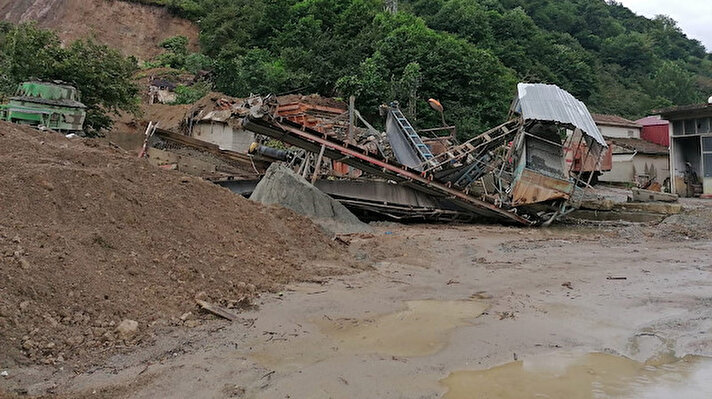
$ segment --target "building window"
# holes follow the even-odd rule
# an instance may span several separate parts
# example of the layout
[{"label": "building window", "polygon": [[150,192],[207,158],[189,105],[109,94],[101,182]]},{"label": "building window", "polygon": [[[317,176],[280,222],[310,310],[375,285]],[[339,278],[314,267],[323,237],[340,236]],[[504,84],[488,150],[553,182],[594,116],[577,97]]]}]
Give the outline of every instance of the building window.
[{"label": "building window", "polygon": [[687,135],[691,135],[696,134],[696,126],[695,119],[689,119],[684,121],[684,126],[685,130],[684,134]]},{"label": "building window", "polygon": [[684,126],[683,121],[679,120],[675,120],[677,121],[673,121],[673,135],[678,136],[684,135],[683,134]]},{"label": "building window", "polygon": [[702,150],[704,170],[704,177],[709,178],[707,177],[712,177],[712,137],[702,137]]},{"label": "building window", "polygon": [[710,122],[710,118],[699,118],[701,119],[697,119],[697,133],[710,133],[710,127],[711,129]]},{"label": "building window", "polygon": [[629,138],[631,138],[635,136],[635,135],[634,131],[630,130],[629,129],[627,133]]}]

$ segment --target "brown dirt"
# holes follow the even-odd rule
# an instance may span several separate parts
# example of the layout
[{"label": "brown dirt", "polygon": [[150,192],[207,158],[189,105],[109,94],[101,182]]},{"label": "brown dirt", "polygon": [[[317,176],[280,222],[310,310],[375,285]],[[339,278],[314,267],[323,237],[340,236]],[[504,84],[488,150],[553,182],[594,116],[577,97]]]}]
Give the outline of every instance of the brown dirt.
[{"label": "brown dirt", "polygon": [[[188,311],[201,315],[194,303],[195,296],[228,306],[239,306],[262,290],[274,290],[287,281],[312,279],[316,275],[349,271],[346,267],[327,267],[327,261],[344,264],[344,251],[309,220],[283,208],[270,208],[254,203],[217,186],[176,172],[159,170],[97,140],[69,139],[54,133],[47,133],[2,122],[0,126],[0,241],[0,364],[5,366],[33,362],[87,364],[100,361],[105,355],[141,342],[149,342],[155,331],[182,324],[179,316]],[[125,341],[119,340],[115,328],[124,318],[139,321],[139,334]]]},{"label": "brown dirt", "polygon": [[198,49],[198,27],[189,21],[171,15],[165,8],[118,1],[94,0],[0,0],[0,19],[15,23],[31,21],[37,21],[40,27],[55,31],[63,41],[67,42],[82,38],[93,37],[97,40],[121,51],[126,55],[133,55],[145,61],[162,52],[158,44],[166,38],[179,35],[188,36],[192,50]]}]

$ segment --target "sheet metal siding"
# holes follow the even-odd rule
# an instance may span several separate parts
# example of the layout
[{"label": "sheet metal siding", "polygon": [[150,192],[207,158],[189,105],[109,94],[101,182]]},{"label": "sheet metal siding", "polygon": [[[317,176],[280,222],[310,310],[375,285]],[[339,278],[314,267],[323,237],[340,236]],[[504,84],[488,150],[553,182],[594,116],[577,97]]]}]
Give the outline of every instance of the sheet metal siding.
[{"label": "sheet metal siding", "polygon": [[644,126],[641,134],[641,138],[647,141],[661,145],[666,147],[670,147],[669,127],[668,123],[663,125],[658,125]]},{"label": "sheet metal siding", "polygon": [[519,112],[525,120],[553,121],[572,125],[580,129],[587,135],[604,147],[607,145],[585,104],[578,100],[569,93],[554,85],[519,83],[518,88],[518,98],[514,109]]}]

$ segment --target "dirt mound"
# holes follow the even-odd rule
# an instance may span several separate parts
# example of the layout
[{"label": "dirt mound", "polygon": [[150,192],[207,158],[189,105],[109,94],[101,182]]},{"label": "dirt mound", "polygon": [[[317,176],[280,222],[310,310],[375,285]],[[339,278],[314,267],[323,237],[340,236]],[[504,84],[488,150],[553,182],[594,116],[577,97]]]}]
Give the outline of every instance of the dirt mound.
[{"label": "dirt mound", "polygon": [[256,187],[250,199],[265,204],[278,204],[293,210],[298,213],[309,217],[316,223],[323,227],[328,232],[334,234],[342,234],[366,232],[371,231],[370,227],[361,221],[340,203],[318,189],[287,167],[274,162],[267,170],[265,175]]},{"label": "dirt mound", "polygon": [[[0,133],[0,249],[0,364],[11,365],[28,361],[54,363],[71,360],[76,364],[99,361],[104,354],[147,340],[155,330],[183,322],[178,317],[189,310],[196,314],[195,296],[227,306],[245,302],[258,291],[275,289],[290,280],[311,279],[314,275],[348,270],[317,265],[343,261],[342,249],[309,220],[281,207],[269,208],[237,196],[218,186],[171,171],[163,171],[96,140],[68,139],[56,133],[45,133],[1,122]],[[118,328],[124,319],[138,321],[137,333],[130,322]]]},{"label": "dirt mound", "polygon": [[169,37],[180,35],[188,37],[191,49],[197,50],[199,28],[189,21],[171,15],[165,8],[139,4],[131,2],[98,0],[0,0],[0,19],[15,23],[31,21],[37,21],[40,27],[55,31],[64,42],[71,41],[81,38],[93,37],[99,41],[119,50],[126,55],[133,55],[145,61],[160,53],[162,49],[158,47],[159,43]]},{"label": "dirt mound", "polygon": [[699,208],[668,217],[655,227],[655,236],[662,238],[684,238],[697,240],[712,239],[712,208]]}]

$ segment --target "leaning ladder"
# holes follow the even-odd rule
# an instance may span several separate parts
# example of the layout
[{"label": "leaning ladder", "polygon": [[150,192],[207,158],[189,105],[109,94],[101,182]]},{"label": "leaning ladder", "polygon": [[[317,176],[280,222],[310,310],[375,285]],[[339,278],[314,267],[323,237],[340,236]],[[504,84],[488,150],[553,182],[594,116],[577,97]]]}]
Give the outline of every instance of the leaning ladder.
[{"label": "leaning ladder", "polygon": [[515,119],[504,123],[479,135],[460,145],[449,149],[428,162],[428,167],[424,170],[427,172],[437,169],[450,163],[462,161],[466,156],[479,150],[491,143],[495,143],[500,141],[516,131],[519,124],[519,120]]},{"label": "leaning ladder", "polygon": [[421,158],[425,163],[429,163],[434,157],[428,146],[424,143],[411,124],[398,108],[392,108],[391,111],[400,128],[406,135],[411,143],[418,153]]}]

